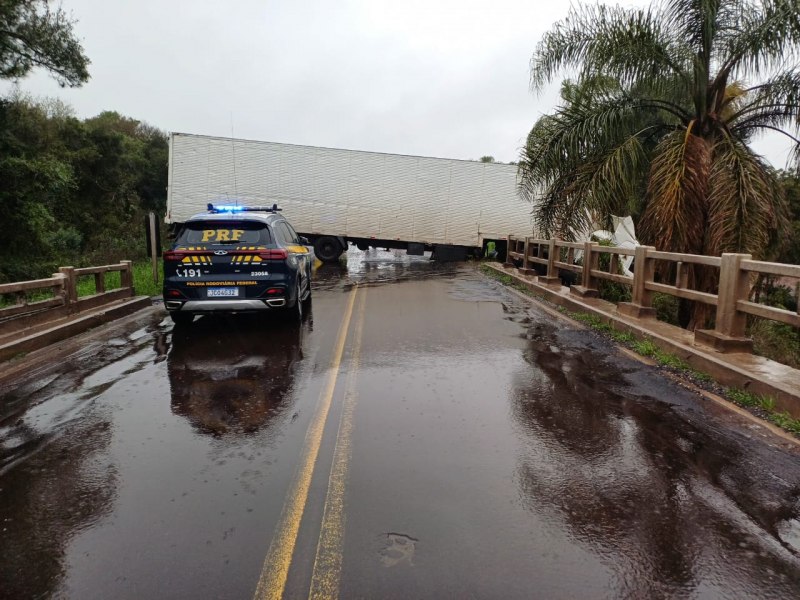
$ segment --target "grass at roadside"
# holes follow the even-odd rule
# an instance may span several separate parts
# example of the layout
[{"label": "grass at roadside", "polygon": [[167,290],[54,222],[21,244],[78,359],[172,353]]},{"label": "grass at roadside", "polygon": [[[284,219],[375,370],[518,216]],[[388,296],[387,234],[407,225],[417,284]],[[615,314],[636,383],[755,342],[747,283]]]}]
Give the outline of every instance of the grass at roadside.
[{"label": "grass at roadside", "polygon": [[[133,264],[133,271],[134,287],[137,295],[154,296],[161,294],[161,285],[163,277],[163,263],[159,258],[158,265],[158,283],[154,282],[151,262],[147,260],[140,261]],[[83,297],[95,294],[96,290],[95,277],[93,275],[79,277],[77,282],[78,296]],[[105,289],[108,291],[121,287],[120,271],[110,272],[105,274]]]},{"label": "grass at roadside", "polygon": [[[631,332],[617,329],[596,315],[571,311],[559,305],[556,310],[564,315],[589,327],[595,331],[632,350],[642,356],[650,358],[663,367],[688,379],[698,386],[702,387],[715,383],[709,374],[693,369],[686,361],[675,355],[661,350],[653,340],[645,336],[637,337]],[[714,391],[738,405],[751,410],[756,415],[799,437],[800,437],[800,419],[795,419],[787,412],[778,412],[775,406],[775,399],[768,396],[761,396],[743,390],[718,386]],[[517,283],[511,276],[500,273],[487,266],[481,266],[481,271],[488,276],[531,297],[547,303],[542,296],[535,294],[524,286]]]},{"label": "grass at roadside", "polygon": [[150,260],[134,263],[133,270],[134,286],[137,295],[158,296],[162,294],[163,274],[163,262],[160,258],[158,261],[158,283],[154,282],[152,267]]}]

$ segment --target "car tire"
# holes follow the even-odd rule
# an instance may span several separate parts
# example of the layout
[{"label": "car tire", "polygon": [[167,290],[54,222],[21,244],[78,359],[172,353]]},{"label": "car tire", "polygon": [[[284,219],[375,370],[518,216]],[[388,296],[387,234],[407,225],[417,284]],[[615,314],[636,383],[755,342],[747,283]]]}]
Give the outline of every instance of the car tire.
[{"label": "car tire", "polygon": [[301,290],[300,283],[298,280],[296,290],[296,296],[294,304],[290,309],[289,308],[292,322],[302,323],[304,316],[304,303],[301,297]]},{"label": "car tire", "polygon": [[177,325],[187,325],[191,323],[194,319],[194,315],[190,313],[174,312],[170,312],[169,315],[172,321]]}]

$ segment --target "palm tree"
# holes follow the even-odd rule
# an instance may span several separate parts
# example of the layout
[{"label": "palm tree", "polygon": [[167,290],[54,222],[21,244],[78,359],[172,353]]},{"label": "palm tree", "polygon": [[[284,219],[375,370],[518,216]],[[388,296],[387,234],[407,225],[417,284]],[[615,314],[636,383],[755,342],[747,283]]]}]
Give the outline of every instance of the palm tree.
[{"label": "palm tree", "polygon": [[562,87],[562,102],[554,114],[542,117],[533,127],[519,161],[520,194],[535,203],[535,217],[544,233],[567,237],[585,228],[592,215],[606,218],[611,214],[636,214],[642,240],[664,250],[712,255],[739,250],[762,258],[775,243],[786,220],[782,190],[774,169],[747,145],[756,134],[776,130],[794,140],[795,158],[800,157],[800,141],[796,138],[800,120],[800,0],[668,0],[645,9],[598,6],[576,7],[544,36],[531,59],[531,87],[537,91],[565,70],[577,77]]}]

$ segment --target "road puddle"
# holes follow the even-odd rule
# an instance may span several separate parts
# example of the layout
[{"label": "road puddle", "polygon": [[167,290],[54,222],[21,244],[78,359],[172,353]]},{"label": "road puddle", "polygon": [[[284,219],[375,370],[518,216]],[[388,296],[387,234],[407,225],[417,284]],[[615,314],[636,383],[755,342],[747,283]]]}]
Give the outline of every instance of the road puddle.
[{"label": "road puddle", "polygon": [[416,545],[419,540],[408,535],[397,533],[386,533],[387,546],[380,552],[381,561],[384,566],[389,568],[394,567],[400,564],[405,564],[409,566],[415,566],[413,561],[416,550]]}]

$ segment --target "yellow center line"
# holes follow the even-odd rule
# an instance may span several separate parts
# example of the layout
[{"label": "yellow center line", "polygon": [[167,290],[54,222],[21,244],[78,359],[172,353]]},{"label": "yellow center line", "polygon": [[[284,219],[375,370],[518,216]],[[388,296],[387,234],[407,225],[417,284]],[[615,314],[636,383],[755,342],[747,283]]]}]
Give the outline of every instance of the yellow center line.
[{"label": "yellow center line", "polygon": [[351,445],[354,412],[358,397],[356,387],[360,356],[366,298],[366,288],[361,296],[354,332],[352,355],[345,385],[345,394],[329,481],[319,539],[309,593],[309,598],[317,600],[338,598],[345,527],[345,491],[349,464],[352,452]]},{"label": "yellow center line", "polygon": [[277,527],[264,562],[254,596],[257,599],[279,599],[283,595],[300,525],[307,500],[310,485],[337,379],[358,288],[354,287],[350,295],[344,318],[340,326],[327,382],[318,402],[317,409],[306,435],[299,466],[286,498]]}]

